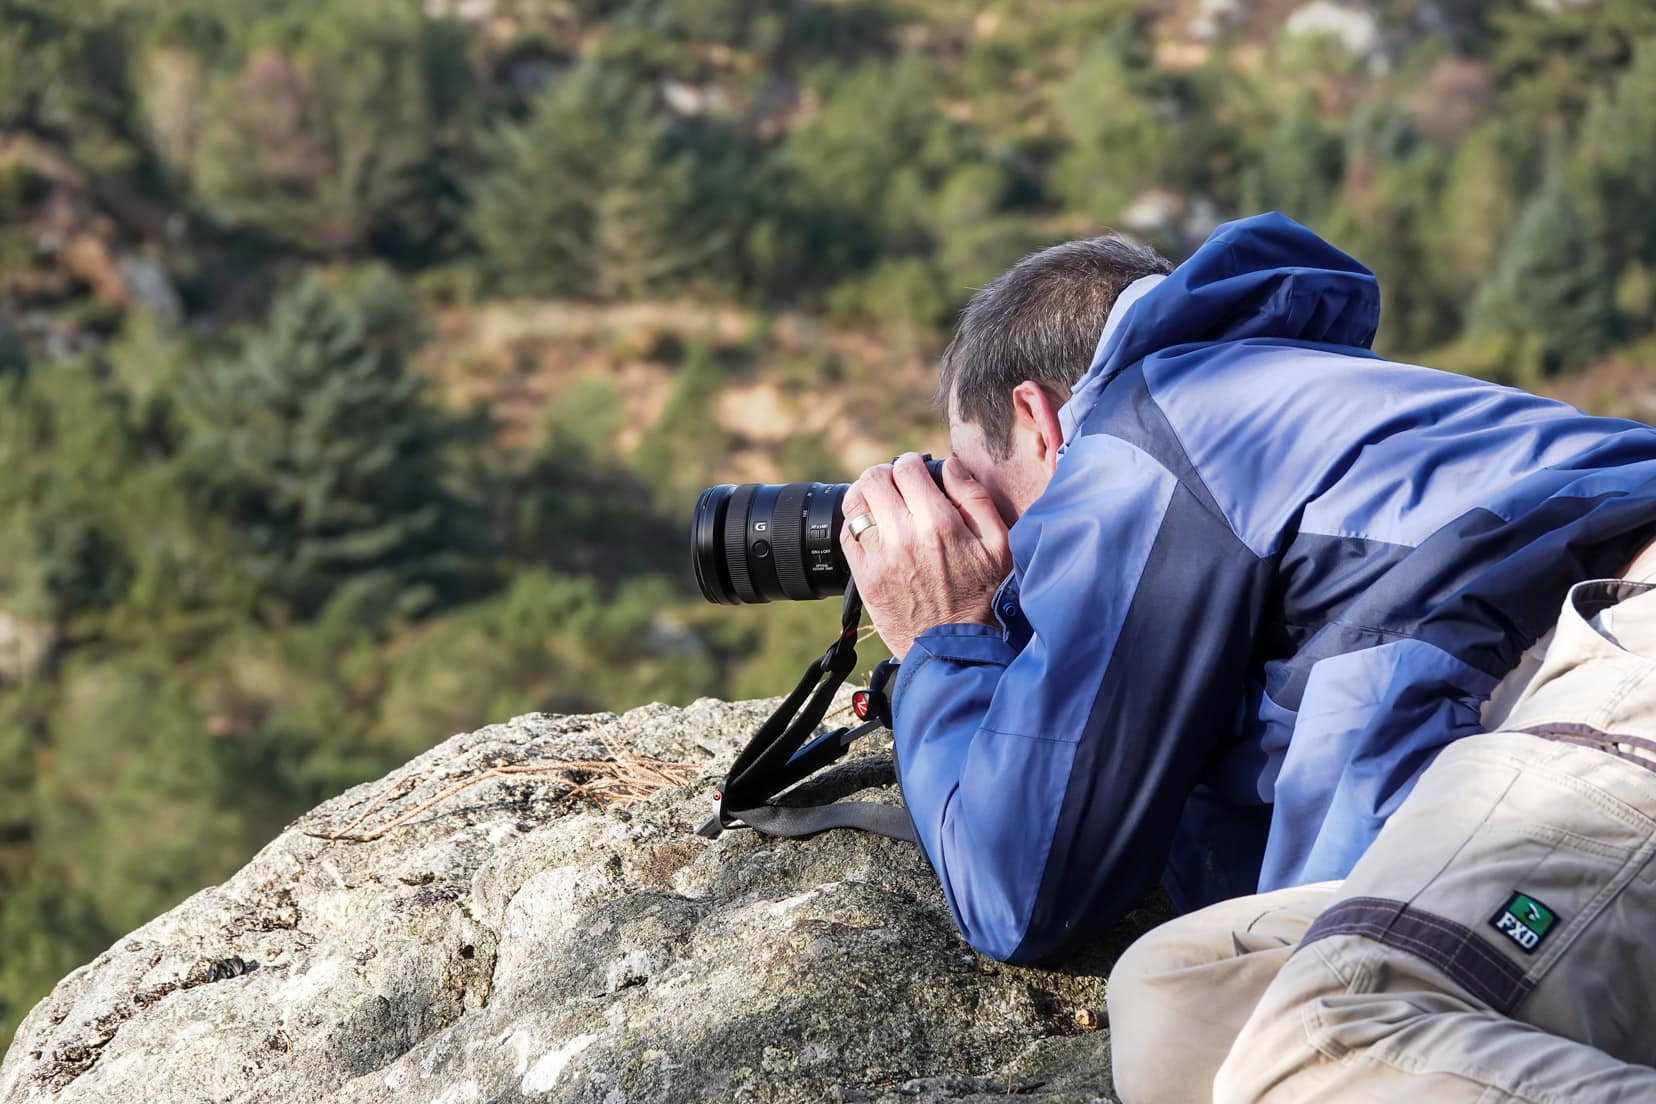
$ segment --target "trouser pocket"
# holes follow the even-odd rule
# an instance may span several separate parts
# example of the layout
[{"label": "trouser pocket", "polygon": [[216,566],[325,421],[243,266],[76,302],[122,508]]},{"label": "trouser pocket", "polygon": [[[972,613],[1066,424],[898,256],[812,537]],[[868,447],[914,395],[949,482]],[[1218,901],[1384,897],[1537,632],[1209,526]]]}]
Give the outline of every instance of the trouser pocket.
[{"label": "trouser pocket", "polygon": [[1647,951],[1649,917],[1656,914],[1656,880],[1651,879],[1652,821],[1624,798],[1647,788],[1656,801],[1656,775],[1595,750],[1562,746],[1528,735],[1498,734],[1468,738],[1444,752],[1347,881],[1338,900],[1312,925],[1306,944],[1335,934],[1358,935],[1431,964],[1482,1007],[1647,1065],[1656,1057],[1656,1034],[1646,1030],[1656,1015],[1656,967]]}]

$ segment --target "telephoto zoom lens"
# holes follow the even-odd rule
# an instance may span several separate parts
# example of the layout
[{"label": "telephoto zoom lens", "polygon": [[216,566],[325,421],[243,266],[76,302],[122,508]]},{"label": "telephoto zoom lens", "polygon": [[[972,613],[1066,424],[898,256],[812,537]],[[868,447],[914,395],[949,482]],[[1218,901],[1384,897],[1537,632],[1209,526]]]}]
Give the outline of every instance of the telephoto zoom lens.
[{"label": "telephoto zoom lens", "polygon": [[[808,600],[842,596],[850,577],[839,536],[844,520],[842,505],[850,484],[805,483],[721,485],[703,490],[697,501],[691,525],[691,553],[695,575],[703,596],[710,602],[735,605],[784,600]],[[935,482],[941,487],[943,462],[927,455],[923,458]]]}]

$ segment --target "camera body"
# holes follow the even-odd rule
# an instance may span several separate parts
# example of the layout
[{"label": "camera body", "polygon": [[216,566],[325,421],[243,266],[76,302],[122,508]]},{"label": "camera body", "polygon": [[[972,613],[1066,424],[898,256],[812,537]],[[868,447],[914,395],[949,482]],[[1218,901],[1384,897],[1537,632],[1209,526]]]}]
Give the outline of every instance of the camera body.
[{"label": "camera body", "polygon": [[[851,484],[850,483],[722,484],[703,490],[696,503],[691,526],[691,558],[697,582],[705,599],[718,604],[750,604],[781,600],[807,600],[841,596],[851,576],[840,542],[844,498]],[[923,457],[929,472],[941,488],[943,461]]]}]

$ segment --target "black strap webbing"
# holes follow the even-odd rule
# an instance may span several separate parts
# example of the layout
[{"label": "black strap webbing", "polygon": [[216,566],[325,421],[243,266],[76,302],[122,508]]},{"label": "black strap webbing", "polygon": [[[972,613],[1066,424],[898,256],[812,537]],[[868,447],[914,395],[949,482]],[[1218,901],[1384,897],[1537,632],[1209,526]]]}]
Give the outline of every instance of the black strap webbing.
[{"label": "black strap webbing", "polygon": [[854,582],[847,585],[842,611],[841,635],[827,651],[807,669],[800,681],[737,757],[715,798],[715,812],[696,831],[712,839],[728,828],[746,826],[771,836],[796,838],[839,827],[855,828],[891,838],[918,843],[906,808],[867,802],[851,802],[810,806],[781,806],[771,803],[773,797],[844,756],[853,741],[881,725],[880,719],[813,737],[836,693],[856,664],[855,644],[862,607]]},{"label": "black strap webbing", "polygon": [[805,837],[833,828],[851,828],[917,844],[918,840],[906,807],[868,802],[842,802],[818,806],[792,807],[765,805],[740,811],[736,814],[742,822],[766,835],[791,838]]}]

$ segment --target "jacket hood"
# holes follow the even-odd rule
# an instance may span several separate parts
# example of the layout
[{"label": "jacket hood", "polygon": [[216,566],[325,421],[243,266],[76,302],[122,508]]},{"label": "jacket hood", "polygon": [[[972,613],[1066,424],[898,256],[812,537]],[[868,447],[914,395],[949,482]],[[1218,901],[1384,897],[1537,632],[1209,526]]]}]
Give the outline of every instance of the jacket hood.
[{"label": "jacket hood", "polygon": [[1312,342],[1368,349],[1378,326],[1380,300],[1378,283],[1372,272],[1295,221],[1275,212],[1226,223],[1217,228],[1191,257],[1166,276],[1145,277],[1125,289],[1112,309],[1088,372],[1072,387],[1072,396],[1059,413],[1067,443],[1112,378],[1148,355],[1174,347],[1261,338]]}]

